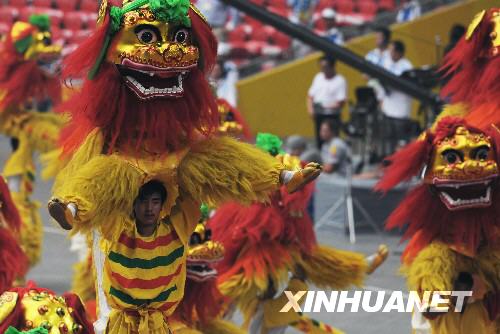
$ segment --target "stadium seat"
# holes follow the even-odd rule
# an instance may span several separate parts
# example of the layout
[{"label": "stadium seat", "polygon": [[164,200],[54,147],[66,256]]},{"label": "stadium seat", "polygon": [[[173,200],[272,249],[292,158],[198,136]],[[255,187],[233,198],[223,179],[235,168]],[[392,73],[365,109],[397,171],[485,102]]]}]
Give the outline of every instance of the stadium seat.
[{"label": "stadium seat", "polygon": [[10,6],[19,8],[20,9],[26,6],[27,6],[27,0],[9,0],[8,3]]},{"label": "stadium seat", "polygon": [[391,11],[395,10],[396,6],[394,0],[380,0],[378,5],[379,9],[384,10]]},{"label": "stadium seat", "polygon": [[65,29],[67,29],[77,31],[82,29],[85,28],[86,23],[87,19],[87,15],[85,13],[76,11],[74,12],[66,12],[63,18],[63,25]]},{"label": "stadium seat", "polygon": [[269,1],[269,5],[278,8],[283,8],[288,10],[289,8],[287,1],[288,0],[271,0],[273,1]]},{"label": "stadium seat", "polygon": [[280,32],[275,30],[271,36],[270,37],[271,43],[279,47],[284,50],[290,48],[291,44],[291,38],[288,36]]},{"label": "stadium seat", "polygon": [[315,11],[319,13],[320,12],[324,9],[327,8],[334,8],[336,4],[336,1],[334,0],[320,0],[318,3],[318,4],[315,9]]},{"label": "stadium seat", "polygon": [[0,7],[0,22],[10,25],[11,24],[17,19],[19,15],[19,11],[17,8],[8,6],[4,6]]},{"label": "stadium seat", "polygon": [[8,33],[10,29],[10,24],[5,23],[1,22],[0,23],[0,36],[4,35]]},{"label": "stadium seat", "polygon": [[274,28],[267,26],[262,25],[260,27],[253,31],[252,36],[252,41],[258,41],[267,43],[269,42],[271,37],[276,31]]},{"label": "stadium seat", "polygon": [[377,4],[377,3],[374,2],[370,0],[363,0],[359,2],[358,3],[358,10],[361,14],[371,16],[373,16],[377,14],[379,8]]},{"label": "stadium seat", "polygon": [[75,0],[55,0],[55,7],[65,12],[75,11],[77,6],[77,1]]},{"label": "stadium seat", "polygon": [[229,42],[232,43],[244,42],[248,40],[249,38],[249,32],[252,29],[245,25],[241,25],[229,32],[228,37]]},{"label": "stadium seat", "polygon": [[344,14],[349,14],[354,12],[355,6],[354,2],[350,0],[338,0],[337,2],[336,0],[336,5],[335,7],[338,12]]},{"label": "stadium seat", "polygon": [[96,0],[81,0],[80,7],[81,10],[86,12],[90,12],[97,13],[99,9],[98,1]]},{"label": "stadium seat", "polygon": [[38,7],[47,8],[51,8],[52,4],[52,0],[33,0],[32,3],[33,6]]}]

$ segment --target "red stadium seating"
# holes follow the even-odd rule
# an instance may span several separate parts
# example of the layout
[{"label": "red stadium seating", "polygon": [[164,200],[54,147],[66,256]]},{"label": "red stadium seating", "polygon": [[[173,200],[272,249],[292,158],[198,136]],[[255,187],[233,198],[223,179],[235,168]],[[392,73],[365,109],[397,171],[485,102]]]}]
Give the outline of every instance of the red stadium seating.
[{"label": "red stadium seating", "polygon": [[316,8],[316,12],[321,12],[323,9],[328,8],[334,8],[336,4],[336,1],[334,0],[320,0]]},{"label": "red stadium seating", "polygon": [[378,5],[379,9],[388,10],[388,11],[392,11],[396,9],[396,6],[394,0],[380,0]]},{"label": "red stadium seating", "polygon": [[270,40],[271,36],[275,33],[275,29],[269,26],[262,26],[253,31],[252,36],[252,40],[254,41],[258,41],[268,43]]},{"label": "red stadium seating", "polygon": [[336,3],[336,10],[340,13],[345,14],[349,14],[354,12],[355,5],[353,1],[349,0],[338,0]]},{"label": "red stadium seating", "polygon": [[245,25],[241,25],[229,32],[228,39],[230,43],[234,43],[243,42],[247,41],[249,38],[249,31],[252,29]]},{"label": "red stadium seating", "polygon": [[52,4],[52,0],[33,0],[32,3],[32,5],[36,7],[51,8]]},{"label": "red stadium seating", "polygon": [[9,0],[8,3],[9,5],[13,7],[22,8],[26,6],[27,6],[27,0]]},{"label": "red stadium seating", "polygon": [[358,3],[358,9],[361,14],[372,16],[376,15],[379,8],[378,7],[377,3],[374,2],[370,0],[363,0]]},{"label": "red stadium seating", "polygon": [[55,0],[55,6],[61,10],[67,12],[73,11],[76,10],[77,5],[77,1],[73,0]]},{"label": "red stadium seating", "polygon": [[278,31],[275,31],[270,37],[271,43],[278,46],[284,50],[288,49],[291,45],[291,38],[288,36]]},{"label": "red stadium seating", "polygon": [[0,6],[0,22],[10,25],[12,23],[17,19],[19,15],[19,11],[17,8],[13,7],[6,6],[2,6],[1,8]]},{"label": "red stadium seating", "polygon": [[87,20],[87,16],[85,13],[81,12],[67,12],[69,13],[65,13],[63,20],[63,25],[65,29],[74,30],[72,31],[77,31],[85,28]]},{"label": "red stadium seating", "polygon": [[99,8],[98,0],[81,0],[80,7],[81,10],[87,12],[93,12],[97,13]]}]

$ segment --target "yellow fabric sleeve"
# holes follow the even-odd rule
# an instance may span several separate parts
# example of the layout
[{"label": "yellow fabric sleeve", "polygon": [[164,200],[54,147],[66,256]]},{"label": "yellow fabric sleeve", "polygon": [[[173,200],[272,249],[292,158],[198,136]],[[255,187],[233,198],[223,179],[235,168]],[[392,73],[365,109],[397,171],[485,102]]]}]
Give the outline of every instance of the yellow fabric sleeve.
[{"label": "yellow fabric sleeve", "polygon": [[[276,327],[280,327],[288,325],[293,322],[300,320],[300,315],[292,309],[287,312],[280,312],[281,309],[288,303],[288,299],[284,292],[280,296],[274,299],[268,299],[263,302],[264,314],[264,327],[270,329]],[[284,290],[291,291],[294,295],[300,291],[307,291],[308,287],[304,282],[298,279],[294,279],[292,278],[289,283],[287,288]],[[298,303],[302,305],[305,301],[304,296]]]},{"label": "yellow fabric sleeve", "polygon": [[179,186],[191,197],[196,201],[211,206],[217,206],[222,203],[232,200],[248,204],[254,201],[265,201],[273,190],[278,189],[280,175],[284,167],[275,158],[253,146],[228,137],[220,137],[202,141],[194,145],[178,167]]}]

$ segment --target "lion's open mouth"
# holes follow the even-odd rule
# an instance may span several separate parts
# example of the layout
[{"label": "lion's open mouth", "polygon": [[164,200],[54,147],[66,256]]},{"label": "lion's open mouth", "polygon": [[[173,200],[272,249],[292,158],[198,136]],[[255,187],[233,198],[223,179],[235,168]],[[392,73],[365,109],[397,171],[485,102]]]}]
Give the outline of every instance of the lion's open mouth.
[{"label": "lion's open mouth", "polygon": [[463,209],[487,207],[491,205],[492,201],[492,186],[491,188],[492,179],[482,181],[455,183],[435,184],[435,186],[438,191],[441,201],[446,205],[449,210],[459,210]]},{"label": "lion's open mouth", "polygon": [[214,279],[217,277],[217,270],[211,267],[210,264],[202,262],[197,262],[191,263],[188,261],[186,269],[187,269],[187,276],[191,279],[198,282],[202,282]]},{"label": "lion's open mouth", "polygon": [[125,58],[121,65],[117,65],[118,69],[126,84],[140,99],[148,99],[162,97],[182,97],[184,93],[183,80],[193,66],[184,68],[163,68],[150,65],[137,63]]}]

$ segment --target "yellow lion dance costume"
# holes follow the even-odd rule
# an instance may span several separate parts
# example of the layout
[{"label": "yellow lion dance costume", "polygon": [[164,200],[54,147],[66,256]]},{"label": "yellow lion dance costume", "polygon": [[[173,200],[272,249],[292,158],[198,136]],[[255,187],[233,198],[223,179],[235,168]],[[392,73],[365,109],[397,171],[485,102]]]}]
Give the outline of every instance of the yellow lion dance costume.
[{"label": "yellow lion dance costume", "polygon": [[[205,19],[188,0],[137,0],[124,2],[121,7],[102,2],[97,30],[67,60],[63,74],[67,78],[88,75],[81,92],[70,101],[71,122],[63,135],[64,145],[61,161],[65,166],[58,175],[54,187],[54,198],[49,204],[49,212],[62,227],[76,231],[90,232],[93,243],[93,262],[96,274],[98,317],[95,327],[97,333],[169,333],[171,327],[168,320],[183,297],[186,277],[186,254],[189,238],[199,219],[200,203],[215,206],[230,199],[247,203],[257,200],[266,200],[271,192],[283,183],[292,192],[319,174],[321,168],[314,163],[298,171],[286,171],[279,162],[251,146],[230,138],[218,138],[214,135],[218,126],[217,105],[205,77],[215,62],[217,43]],[[159,181],[165,186],[168,196],[163,206],[162,221],[152,240],[138,234],[131,216],[134,201],[141,186],[152,180]]]},{"label": "yellow lion dance costume", "polygon": [[3,174],[7,179],[13,198],[22,218],[21,235],[21,243],[30,260],[31,267],[39,261],[43,236],[42,223],[39,211],[39,204],[30,199],[33,189],[35,173],[33,158],[34,152],[44,153],[56,148],[59,132],[63,125],[63,119],[50,112],[39,112],[38,107],[47,102],[58,103],[61,95],[61,86],[53,70],[54,61],[60,56],[61,47],[51,44],[50,21],[46,15],[32,15],[28,22],[17,22],[12,26],[1,51],[2,59],[0,66],[0,130],[3,134],[12,138],[13,152],[4,167]]},{"label": "yellow lion dance costume", "polygon": [[500,246],[500,228],[498,192],[498,170],[500,135],[498,129],[482,130],[471,126],[461,118],[445,117],[436,126],[435,131],[427,131],[424,137],[410,144],[389,158],[391,163],[376,189],[387,191],[399,183],[419,174],[426,165],[424,181],[413,189],[388,219],[387,228],[407,227],[404,239],[410,239],[402,258],[402,269],[407,279],[409,289],[418,292],[422,298],[424,291],[473,291],[473,296],[468,299],[464,312],[454,312],[453,301],[449,303],[450,309],[447,313],[437,313],[429,309],[422,313],[415,312],[412,322],[414,329],[434,334],[497,334],[499,329],[500,283]]}]

